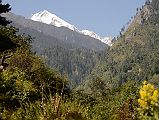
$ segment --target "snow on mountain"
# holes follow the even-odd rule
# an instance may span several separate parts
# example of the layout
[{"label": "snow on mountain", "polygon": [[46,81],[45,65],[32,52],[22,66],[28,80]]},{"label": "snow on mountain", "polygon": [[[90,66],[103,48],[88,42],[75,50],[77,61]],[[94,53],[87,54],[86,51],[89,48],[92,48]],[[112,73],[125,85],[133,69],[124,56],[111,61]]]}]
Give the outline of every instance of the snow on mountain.
[{"label": "snow on mountain", "polygon": [[103,37],[101,40],[102,42],[110,46],[112,46],[112,37]]},{"label": "snow on mountain", "polygon": [[81,31],[77,29],[74,25],[72,25],[58,17],[54,14],[51,13],[46,10],[42,11],[41,11],[32,15],[31,20],[40,22],[53,25],[57,27],[61,27],[63,26],[68,28],[72,30],[73,31],[75,31],[85,35],[87,35],[94,38],[99,40],[104,43],[109,45],[110,47],[112,44],[112,38],[110,37],[101,37],[94,32],[92,31],[87,30],[83,30]]},{"label": "snow on mountain", "polygon": [[110,37],[102,37],[96,34],[95,32],[87,30],[82,30],[81,33],[84,33],[82,34],[90,36],[96,39],[98,39],[102,42],[109,45],[110,46],[112,46],[112,38]]},{"label": "snow on mountain", "polygon": [[39,12],[33,15],[32,14],[31,20],[38,21],[44,23],[53,25],[57,27],[59,27],[63,26],[68,28],[74,31],[74,30],[78,29],[74,27],[76,26],[70,24],[67,22],[58,17],[54,14],[51,13],[46,10]]},{"label": "snow on mountain", "polygon": [[84,33],[82,34],[87,35],[97,39],[100,39],[100,35],[99,37],[95,32],[87,30],[82,30],[81,33]]}]

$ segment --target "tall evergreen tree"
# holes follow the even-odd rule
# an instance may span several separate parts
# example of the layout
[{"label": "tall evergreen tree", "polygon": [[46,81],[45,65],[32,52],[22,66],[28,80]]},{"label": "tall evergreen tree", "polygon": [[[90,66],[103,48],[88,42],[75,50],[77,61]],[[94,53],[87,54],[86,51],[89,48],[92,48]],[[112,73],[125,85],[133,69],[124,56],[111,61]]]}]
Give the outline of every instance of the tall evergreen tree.
[{"label": "tall evergreen tree", "polygon": [[11,9],[9,4],[2,4],[2,0],[0,0],[0,25],[6,26],[6,25],[10,23],[10,21],[7,21],[6,18],[2,17],[1,15],[2,13],[6,13],[10,11]]}]

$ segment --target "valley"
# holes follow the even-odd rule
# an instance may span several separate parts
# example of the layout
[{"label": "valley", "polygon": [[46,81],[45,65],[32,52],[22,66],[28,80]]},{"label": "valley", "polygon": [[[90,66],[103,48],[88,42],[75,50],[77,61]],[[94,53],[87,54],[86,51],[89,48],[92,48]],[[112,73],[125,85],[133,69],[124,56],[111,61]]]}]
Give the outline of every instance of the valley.
[{"label": "valley", "polygon": [[67,120],[159,120],[159,0],[146,0],[142,6],[136,9],[136,12],[126,25],[121,28],[119,35],[114,38],[109,36],[103,37],[90,30],[81,30],[52,13],[44,10],[34,14],[29,18],[12,13],[9,4],[3,4],[0,2],[0,13],[0,56],[1,60],[0,69],[0,119],[15,120]]}]

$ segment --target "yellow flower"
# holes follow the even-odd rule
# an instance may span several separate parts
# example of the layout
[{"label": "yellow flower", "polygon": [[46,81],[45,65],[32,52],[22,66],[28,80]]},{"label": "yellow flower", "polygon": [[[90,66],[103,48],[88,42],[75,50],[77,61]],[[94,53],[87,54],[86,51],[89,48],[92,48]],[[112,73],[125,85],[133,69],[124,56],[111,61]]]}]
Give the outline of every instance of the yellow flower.
[{"label": "yellow flower", "polygon": [[142,105],[143,107],[147,107],[147,102],[143,101]]},{"label": "yellow flower", "polygon": [[138,99],[138,104],[139,102],[140,107],[145,107],[151,105],[149,104],[153,105],[157,103],[159,99],[159,91],[155,89],[154,85],[147,83],[147,81],[145,81],[144,80],[143,85],[140,90],[139,92],[140,96],[140,99]]},{"label": "yellow flower", "polygon": [[148,92],[147,95],[147,99],[150,101],[152,94],[152,92]]},{"label": "yellow flower", "polygon": [[145,81],[144,80],[143,85],[140,90],[139,92],[140,96],[139,100],[138,98],[138,103],[140,107],[139,106],[138,111],[141,117],[145,116],[146,114],[146,116],[151,113],[152,114],[156,112],[158,113],[159,111],[159,90],[157,89],[155,89],[154,85],[150,84]]},{"label": "yellow flower", "polygon": [[147,86],[149,89],[147,90],[154,91],[154,85],[150,84],[147,84]]},{"label": "yellow flower", "polygon": [[144,90],[140,90],[139,92],[141,97],[141,99],[145,99],[146,97],[147,96],[145,91]]},{"label": "yellow flower", "polygon": [[144,90],[148,90],[149,89],[148,85],[143,85],[142,89]]},{"label": "yellow flower", "polygon": [[143,84],[146,85],[147,85],[147,81],[144,81]]},{"label": "yellow flower", "polygon": [[153,96],[152,94],[151,98],[154,102],[158,102],[157,101],[159,97],[159,93],[156,89],[153,93]]},{"label": "yellow flower", "polygon": [[138,99],[138,104],[139,102],[140,107],[147,107],[147,102],[141,99]]}]

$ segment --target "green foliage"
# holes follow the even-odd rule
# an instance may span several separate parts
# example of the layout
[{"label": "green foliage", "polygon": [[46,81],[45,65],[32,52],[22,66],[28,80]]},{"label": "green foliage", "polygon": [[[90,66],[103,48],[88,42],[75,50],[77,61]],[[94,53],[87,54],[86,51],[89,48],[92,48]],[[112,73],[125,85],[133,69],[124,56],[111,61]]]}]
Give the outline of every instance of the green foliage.
[{"label": "green foliage", "polygon": [[[98,120],[109,119],[107,120],[118,119],[116,120],[121,119],[119,118],[124,115],[131,116],[133,119],[133,114],[135,118],[137,113],[135,110],[136,106],[135,105],[135,100],[137,97],[138,86],[136,82],[134,81],[130,81],[117,88],[112,89],[99,89],[102,84],[103,86],[102,82],[100,83],[99,80],[100,82],[99,78],[97,83],[95,84],[94,85],[94,89],[93,86],[91,88],[95,90],[93,92],[78,90],[76,90],[73,96],[75,97],[74,99],[78,101],[80,104],[84,106],[88,109],[85,114],[86,115],[88,119]],[[125,111],[129,110],[125,107],[132,99],[133,102],[131,106],[134,106],[132,111],[126,113]],[[101,87],[102,88],[102,85]],[[96,90],[98,91],[95,91]],[[103,93],[105,94],[102,94]],[[121,109],[122,108],[124,109]]]},{"label": "green foliage", "polygon": [[[12,27],[2,27],[1,25],[0,30],[0,35],[4,37],[0,43],[2,47],[0,54],[2,56],[5,54],[12,54],[11,58],[8,59],[4,62],[7,62],[8,66],[5,70],[1,71],[0,76],[0,119],[45,119],[44,110],[44,106],[41,109],[41,105],[47,105],[45,108],[50,116],[46,116],[49,118],[53,112],[50,105],[49,107],[49,105],[51,101],[51,99],[48,95],[54,96],[57,94],[64,97],[64,98],[68,96],[70,92],[67,83],[67,79],[65,76],[63,77],[57,72],[47,67],[42,61],[42,60],[31,52],[31,48],[30,43],[31,43],[31,39],[30,37],[26,37],[22,35],[18,35],[16,29]],[[57,105],[54,103],[52,103],[52,107],[53,106]],[[57,106],[60,106],[60,102],[59,105]],[[41,118],[38,117],[43,117]]]},{"label": "green foliage", "polygon": [[28,78],[26,74],[26,73],[23,72],[17,69],[15,70],[14,71],[14,72],[5,71],[1,73],[1,82],[0,86],[1,92],[0,90],[1,102],[1,107],[4,107],[8,109],[13,109],[17,107],[19,107],[22,102],[25,102],[29,100],[29,95],[30,97],[32,93],[33,94],[36,90],[33,86],[34,86],[32,81],[31,83],[31,81],[26,78]]}]

